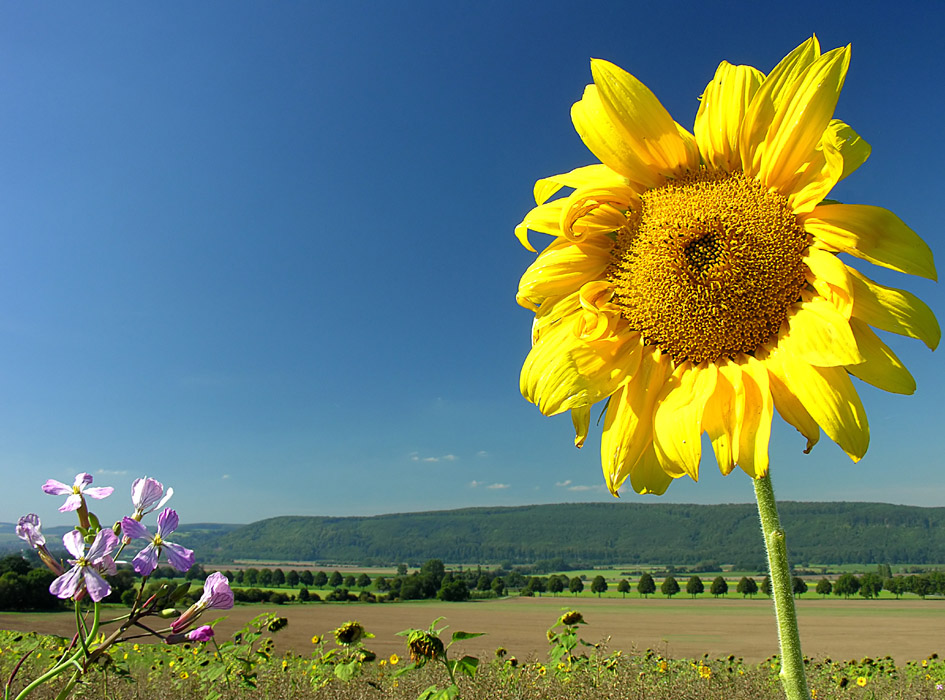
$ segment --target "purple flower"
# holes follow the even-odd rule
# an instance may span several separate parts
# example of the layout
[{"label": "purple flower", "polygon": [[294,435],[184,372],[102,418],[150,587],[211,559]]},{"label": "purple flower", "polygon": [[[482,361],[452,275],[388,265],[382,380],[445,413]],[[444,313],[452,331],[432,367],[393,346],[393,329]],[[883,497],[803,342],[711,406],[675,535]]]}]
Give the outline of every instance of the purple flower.
[{"label": "purple flower", "polygon": [[57,577],[63,573],[63,569],[59,562],[54,559],[46,547],[46,540],[41,531],[41,522],[39,516],[31,513],[20,518],[16,527],[17,536],[29,543],[32,548],[36,550],[41,560]]},{"label": "purple flower", "polygon": [[76,474],[74,485],[70,487],[63,483],[56,480],[50,479],[43,485],[42,490],[46,493],[52,495],[68,495],[67,499],[59,509],[60,512],[74,511],[80,508],[84,502],[83,496],[88,496],[95,499],[102,499],[110,495],[113,491],[113,487],[95,487],[87,488],[93,481],[92,475],[85,473]]},{"label": "purple flower", "polygon": [[214,629],[209,625],[204,625],[190,631],[186,634],[186,638],[191,641],[200,642],[209,642],[214,636]]},{"label": "purple flower", "polygon": [[207,577],[204,583],[204,591],[199,600],[181,615],[171,626],[174,632],[178,632],[185,628],[198,616],[205,610],[210,608],[221,609],[229,609],[233,607],[234,601],[234,596],[227,579],[222,573],[216,572]]},{"label": "purple flower", "polygon": [[119,544],[119,538],[109,529],[104,529],[97,534],[87,554],[85,550],[85,543],[81,532],[74,530],[63,536],[63,545],[76,558],[68,560],[73,567],[53,581],[49,588],[50,593],[62,599],[74,597],[85,589],[94,602],[99,602],[111,592],[109,584],[105,581],[100,572],[114,574],[116,570],[111,554]]},{"label": "purple flower", "polygon": [[135,510],[132,518],[138,521],[146,514],[163,506],[173,494],[173,488],[168,488],[165,496],[163,484],[149,477],[135,479],[132,485],[132,499]]},{"label": "purple flower", "polygon": [[133,560],[133,567],[136,572],[144,576],[148,576],[155,570],[160,552],[166,550],[169,563],[178,571],[185,572],[194,565],[194,552],[182,546],[165,540],[178,526],[179,520],[177,513],[173,509],[165,508],[158,517],[157,526],[157,534],[152,537],[147,528],[139,522],[129,517],[123,518],[121,527],[124,535],[131,539],[149,539],[151,543],[138,553]]}]

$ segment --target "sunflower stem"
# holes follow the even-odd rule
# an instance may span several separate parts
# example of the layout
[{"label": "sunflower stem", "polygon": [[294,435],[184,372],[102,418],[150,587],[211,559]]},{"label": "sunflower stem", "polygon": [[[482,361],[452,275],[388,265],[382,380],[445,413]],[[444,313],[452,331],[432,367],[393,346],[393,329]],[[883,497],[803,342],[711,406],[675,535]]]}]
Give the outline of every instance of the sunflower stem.
[{"label": "sunflower stem", "polygon": [[788,561],[785,534],[780,523],[772,484],[769,474],[753,480],[768,560],[772,595],[776,616],[780,648],[781,668],[780,677],[788,700],[810,700],[810,694],[807,686],[793,594],[793,588]]}]

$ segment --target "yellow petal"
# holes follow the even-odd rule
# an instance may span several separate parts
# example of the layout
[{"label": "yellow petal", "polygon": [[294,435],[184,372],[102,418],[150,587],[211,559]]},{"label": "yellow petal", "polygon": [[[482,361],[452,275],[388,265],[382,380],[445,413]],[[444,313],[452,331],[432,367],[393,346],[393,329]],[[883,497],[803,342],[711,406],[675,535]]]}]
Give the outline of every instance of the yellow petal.
[{"label": "yellow petal", "polygon": [[562,209],[559,227],[561,234],[570,240],[578,240],[590,234],[599,233],[609,233],[625,227],[627,223],[626,211],[638,201],[635,193],[630,187],[625,185],[607,187],[596,185],[576,189],[567,199]]},{"label": "yellow petal", "polygon": [[601,444],[602,465],[606,484],[613,495],[630,474],[631,467],[635,466],[652,441],[653,413],[658,394],[673,370],[668,356],[657,351],[644,349],[639,368],[633,380],[624,384],[612,395],[607,409]]},{"label": "yellow petal", "polygon": [[653,443],[649,442],[642,454],[635,464],[630,467],[629,472],[631,486],[638,494],[647,494],[662,495],[674,478],[666,473],[662,467],[656,453]]},{"label": "yellow petal", "polygon": [[600,278],[610,263],[610,253],[613,247],[613,240],[606,236],[583,237],[577,244],[561,237],[551,243],[526,270],[520,281],[517,296],[518,303],[529,308],[539,305],[549,298],[564,296],[580,289],[583,284]]},{"label": "yellow petal", "polygon": [[768,451],[774,407],[769,384],[767,369],[754,357],[744,356],[738,366],[741,371],[741,378],[744,389],[744,412],[739,421],[737,463],[751,478],[758,478],[767,474],[769,465]]},{"label": "yellow petal", "polygon": [[866,323],[854,318],[850,323],[861,352],[866,359],[864,363],[846,368],[850,373],[862,380],[887,392],[912,395],[916,388],[915,380],[891,349],[883,343]]},{"label": "yellow petal", "polygon": [[831,439],[835,442],[856,462],[866,454],[869,443],[869,428],[866,413],[846,370],[841,367],[815,367],[785,352],[777,352],[780,362],[768,365],[769,369],[780,370],[779,378],[790,393],[797,397],[805,409]]},{"label": "yellow petal", "polygon": [[571,410],[572,423],[575,430],[575,445],[578,449],[582,447],[587,437],[589,428],[591,406],[584,406]]},{"label": "yellow petal", "polygon": [[739,152],[745,174],[751,176],[758,175],[764,151],[764,145],[777,110],[784,101],[793,94],[790,88],[804,71],[820,56],[820,46],[815,36],[804,42],[785,57],[771,72],[765,79],[753,97],[742,123]]},{"label": "yellow petal", "polygon": [[544,415],[554,415],[574,408],[592,405],[614,392],[619,383],[635,373],[640,362],[641,347],[638,334],[626,333],[587,343],[575,335],[571,326],[563,325],[550,331],[533,347],[526,358],[521,372],[520,385],[523,396],[536,405]]},{"label": "yellow petal", "polygon": [[814,151],[802,170],[797,173],[796,181],[791,188],[792,192],[787,198],[796,215],[809,213],[824,200],[842,176],[844,167],[844,159],[833,137],[829,126],[818,148]]},{"label": "yellow petal", "polygon": [[849,318],[852,312],[853,304],[852,282],[846,265],[833,253],[812,247],[807,250],[804,260],[811,274],[807,276],[808,281],[821,296],[832,304],[844,318]]},{"label": "yellow petal", "polygon": [[735,65],[723,61],[719,66],[713,79],[707,86],[703,94],[695,122],[694,133],[700,151],[709,165],[729,171],[740,169],[741,161],[738,153],[739,137],[743,120],[752,98],[764,79],[764,74],[751,66]]},{"label": "yellow petal", "polygon": [[811,158],[815,149],[821,141],[834,112],[849,64],[850,51],[849,46],[828,52],[809,65],[787,89],[792,94],[777,107],[766,138],[758,175],[761,180],[770,187],[777,187],[784,195],[792,191],[797,179],[796,175]]},{"label": "yellow petal", "polygon": [[639,157],[654,170],[665,175],[678,174],[698,166],[698,158],[692,137],[679,127],[652,92],[640,81],[619,67],[605,60],[595,59],[591,62],[592,74],[604,108],[619,132]]},{"label": "yellow petal", "polygon": [[932,350],[937,348],[941,336],[941,331],[935,315],[927,305],[915,296],[908,292],[880,285],[853,268],[848,268],[850,273],[854,302],[852,316],[861,320],[878,329],[918,339],[925,343]]},{"label": "yellow petal", "polygon": [[534,193],[536,204],[540,205],[544,203],[564,186],[576,189],[593,185],[608,187],[618,187],[627,184],[627,179],[601,163],[577,168],[567,173],[552,176],[535,181]]},{"label": "yellow petal", "polygon": [[654,415],[654,445],[663,468],[669,473],[681,470],[697,481],[701,457],[701,435],[703,431],[703,417],[706,404],[714,392],[717,375],[717,365],[703,363],[695,367],[684,361],[675,371],[661,392]]},{"label": "yellow petal", "polygon": [[560,325],[567,325],[570,329],[575,329],[580,319],[581,304],[578,291],[563,297],[547,299],[536,309],[532,332],[532,345],[534,345],[552,329]]},{"label": "yellow petal", "polygon": [[736,398],[732,384],[728,380],[726,374],[727,362],[720,364],[714,392],[706,404],[703,419],[703,426],[710,439],[722,475],[728,475],[735,467],[737,442],[735,435],[737,424],[735,416],[735,404]]},{"label": "yellow petal", "polygon": [[571,117],[576,130],[587,147],[600,161],[611,169],[627,178],[631,185],[637,184],[639,191],[658,186],[664,179],[660,173],[653,169],[634,151],[605,111],[596,86],[588,85],[585,89],[582,99],[572,106]]},{"label": "yellow petal", "polygon": [[807,439],[807,444],[804,452],[808,453],[819,440],[820,436],[820,429],[818,425],[794,394],[790,392],[781,379],[784,373],[777,356],[769,356],[761,362],[768,370],[769,387],[773,398],[775,407],[784,421],[791,425]]},{"label": "yellow petal", "polygon": [[779,348],[805,362],[820,367],[852,365],[865,361],[859,352],[848,321],[831,302],[819,297],[800,303],[794,312],[789,314],[787,319],[788,331],[777,340]]},{"label": "yellow petal", "polygon": [[825,137],[829,137],[843,158],[843,168],[841,179],[845,178],[854,171],[867,160],[871,152],[871,146],[864,140],[850,126],[839,120],[833,120]]},{"label": "yellow petal", "polygon": [[539,205],[528,212],[521,223],[515,227],[515,235],[523,246],[532,252],[536,252],[535,248],[529,242],[527,236],[528,230],[560,236],[560,222],[562,209],[566,200],[560,199]]},{"label": "yellow petal", "polygon": [[842,252],[894,270],[935,280],[937,279],[932,253],[927,244],[892,212],[879,207],[864,205],[829,204],[819,206],[810,214],[798,218],[803,227],[815,237],[814,245]]}]

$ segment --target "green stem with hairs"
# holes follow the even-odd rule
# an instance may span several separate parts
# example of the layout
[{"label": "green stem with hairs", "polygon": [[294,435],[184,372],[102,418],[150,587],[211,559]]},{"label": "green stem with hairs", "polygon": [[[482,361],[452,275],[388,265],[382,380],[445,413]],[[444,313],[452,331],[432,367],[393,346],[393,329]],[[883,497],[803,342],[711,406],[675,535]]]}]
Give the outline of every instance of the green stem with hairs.
[{"label": "green stem with hairs", "polygon": [[781,667],[780,678],[788,700],[810,700],[810,694],[807,686],[793,594],[793,588],[788,561],[785,534],[780,523],[773,489],[769,474],[753,480],[769,566],[771,588],[777,623],[780,648]]}]

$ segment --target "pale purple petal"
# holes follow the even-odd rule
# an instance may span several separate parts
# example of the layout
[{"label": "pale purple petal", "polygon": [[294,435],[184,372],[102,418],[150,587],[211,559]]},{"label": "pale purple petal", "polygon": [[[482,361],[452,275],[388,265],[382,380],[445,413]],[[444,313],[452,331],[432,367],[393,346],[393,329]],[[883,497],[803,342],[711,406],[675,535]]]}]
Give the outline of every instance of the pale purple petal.
[{"label": "pale purple petal", "polygon": [[72,493],[58,510],[61,512],[67,512],[76,510],[83,504],[83,500],[81,495]]},{"label": "pale purple petal", "polygon": [[72,597],[77,591],[79,584],[82,579],[81,567],[76,566],[55,579],[49,586],[50,593],[58,598],[65,599]]},{"label": "pale purple petal", "polygon": [[159,503],[156,504],[155,509],[160,508],[171,498],[174,492],[173,488],[168,487],[164,496]]},{"label": "pale purple petal", "polygon": [[221,572],[215,572],[206,579],[204,585],[204,591],[198,603],[198,606],[203,603],[204,607],[222,609],[228,609],[233,607],[234,597],[226,578]]},{"label": "pale purple petal", "polygon": [[83,491],[85,487],[92,483],[93,479],[92,475],[88,473],[80,473],[76,475],[74,482],[74,487],[78,488],[81,491]]},{"label": "pale purple petal", "polygon": [[150,534],[147,528],[139,522],[129,517],[124,517],[121,522],[121,527],[123,535],[132,539],[152,539]]},{"label": "pale purple petal", "polygon": [[149,544],[135,556],[132,562],[134,570],[139,574],[143,576],[148,576],[156,569],[158,558],[158,550],[153,544]]},{"label": "pale purple petal", "polygon": [[105,555],[98,563],[98,568],[104,573],[108,575],[115,575],[117,572],[117,566],[114,559],[109,555]]},{"label": "pale purple petal", "polygon": [[103,499],[110,495],[114,491],[113,487],[91,487],[83,490],[84,495],[88,496],[94,499]]},{"label": "pale purple petal", "polygon": [[96,564],[105,557],[110,555],[119,544],[119,539],[111,529],[102,529],[96,536],[88,552],[87,558],[91,563]]},{"label": "pale purple petal", "polygon": [[16,527],[16,533],[18,537],[29,543],[32,548],[36,548],[45,545],[46,541],[41,531],[41,522],[39,516],[31,513],[20,518]]},{"label": "pale purple petal", "polygon": [[179,518],[177,514],[173,509],[165,508],[158,517],[157,523],[158,525],[158,535],[163,538],[177,529],[179,522]]},{"label": "pale purple petal", "polygon": [[63,535],[63,546],[77,559],[83,557],[85,550],[85,545],[82,533],[77,530],[73,530]]},{"label": "pale purple petal", "polygon": [[170,564],[179,571],[184,572],[188,571],[195,564],[195,559],[193,551],[175,543],[164,542],[163,546]]},{"label": "pale purple petal", "polygon": [[163,485],[155,479],[148,477],[136,479],[132,486],[132,501],[137,513],[144,514],[154,509],[155,503],[159,508],[170,496],[172,490],[168,489],[168,495],[162,499],[162,495],[164,491]]},{"label": "pale purple petal", "polygon": [[111,590],[110,586],[100,574],[91,567],[83,567],[85,586],[89,594],[93,601],[98,602],[110,594]]},{"label": "pale purple petal", "polygon": [[52,495],[64,495],[73,493],[73,488],[57,480],[50,479],[42,486],[42,490],[47,494]]},{"label": "pale purple petal", "polygon": [[211,640],[214,636],[214,629],[209,625],[203,625],[187,633],[186,638],[191,641],[198,642],[206,642]]}]

